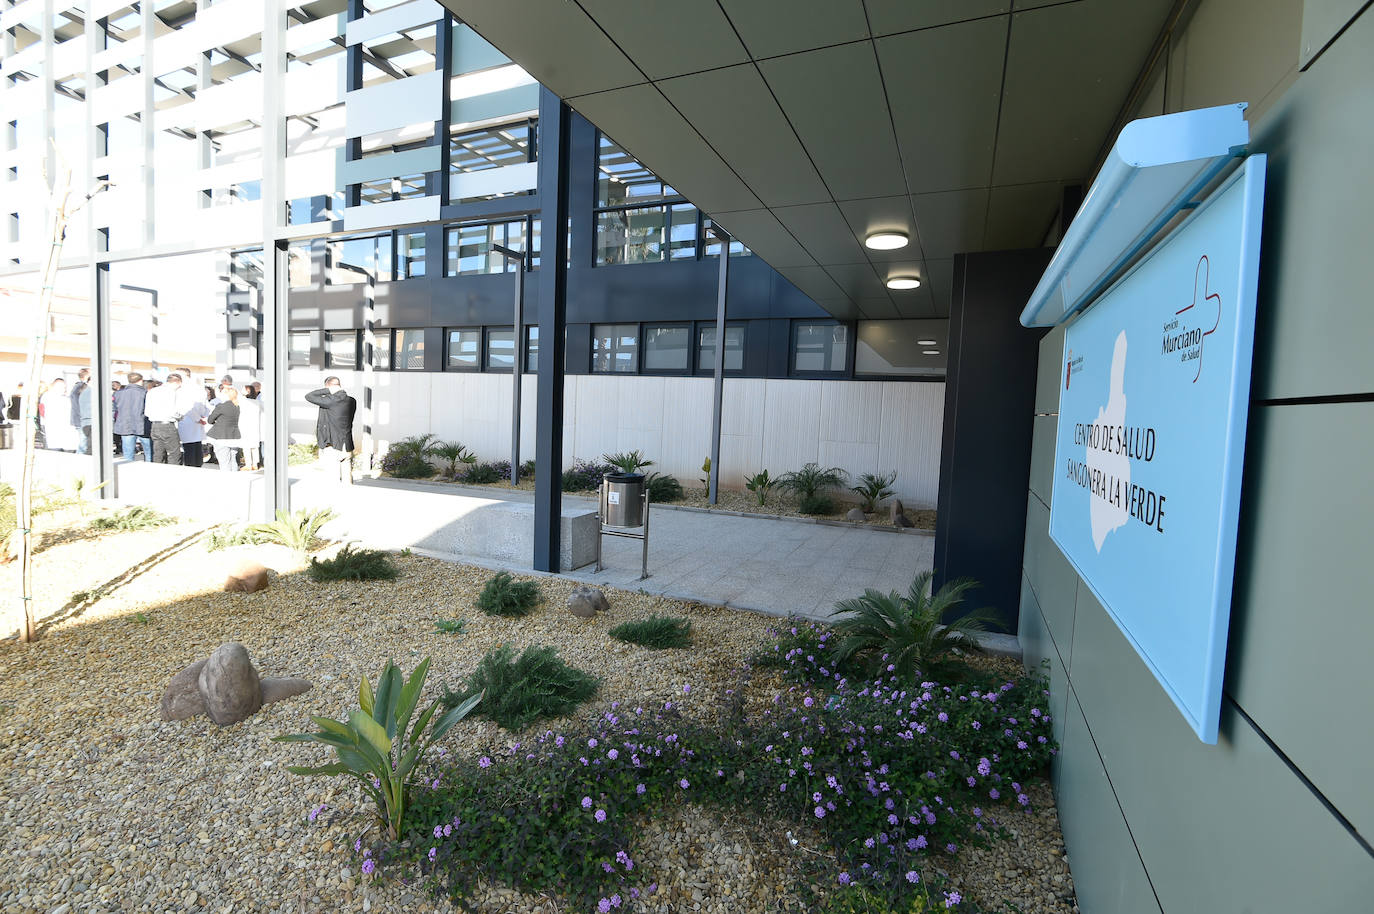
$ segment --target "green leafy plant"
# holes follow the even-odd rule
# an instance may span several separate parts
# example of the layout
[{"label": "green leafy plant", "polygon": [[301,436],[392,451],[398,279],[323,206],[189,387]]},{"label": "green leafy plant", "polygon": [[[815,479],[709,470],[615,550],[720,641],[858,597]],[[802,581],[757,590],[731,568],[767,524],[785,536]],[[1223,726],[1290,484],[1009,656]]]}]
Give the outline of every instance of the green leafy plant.
[{"label": "green leafy plant", "polygon": [[303,443],[290,443],[288,447],[287,462],[289,466],[309,465],[318,459],[318,445]]},{"label": "green leafy plant", "polygon": [[486,484],[498,482],[505,477],[499,468],[494,463],[477,463],[468,467],[463,476],[463,481],[475,484]]},{"label": "green leafy plant", "polygon": [[603,455],[603,460],[609,465],[618,469],[621,473],[630,474],[636,474],[643,468],[654,465],[653,461],[646,459],[640,451],[636,449],[628,452],[621,452]]},{"label": "green leafy plant", "polygon": [[467,620],[461,619],[439,619],[434,622],[435,630],[440,633],[451,634],[463,634]]},{"label": "green leafy plant", "polygon": [[381,462],[382,471],[396,478],[426,478],[434,474],[434,468],[429,462],[429,458],[434,452],[434,437],[431,433],[405,438],[391,444],[388,448]]},{"label": "green leafy plant", "polygon": [[671,475],[654,472],[649,474],[646,478],[646,484],[652,503],[660,503],[676,501],[682,498],[684,494],[683,488],[679,481]]},{"label": "green leafy plant", "polygon": [[519,470],[521,479],[534,479],[536,471],[536,462],[533,459],[520,462]]},{"label": "green leafy plant", "polygon": [[593,696],[599,687],[599,679],[564,663],[552,646],[533,646],[526,648],[517,658],[511,645],[503,645],[484,656],[461,693],[446,692],[439,700],[448,707],[463,707],[475,696],[483,696],[475,712],[490,718],[506,729],[517,730],[541,718],[563,716]]},{"label": "green leafy plant", "polygon": [[393,661],[388,661],[381,673],[375,695],[366,677],[362,677],[359,689],[359,709],[352,711],[345,722],[312,715],[319,732],[290,734],[274,737],[275,741],[319,743],[333,748],[339,761],[321,766],[291,766],[286,770],[306,776],[328,776],[343,775],[357,779],[364,793],[376,803],[379,819],[393,840],[403,834],[408,795],[414,774],[428,748],[475,708],[482,699],[480,691],[453,705],[434,721],[441,703],[433,701],[413,720],[431,661],[426,657],[406,680]]},{"label": "green leafy plant", "polygon": [[703,497],[709,499],[710,485],[711,459],[707,456],[702,465],[701,469],[703,473],[707,474],[706,477],[699,480],[702,484],[703,490]]},{"label": "green leafy plant", "polygon": [[956,648],[972,652],[981,652],[982,648],[974,635],[985,630],[992,617],[987,609],[976,610],[957,619],[950,619],[962,602],[964,593],[978,585],[973,579],[962,578],[948,582],[931,595],[933,572],[927,571],[917,575],[905,596],[868,589],[863,596],[839,602],[832,614],[838,643],[834,646],[832,658],[835,663],[844,663],[864,653],[878,663],[894,667],[892,672],[905,681],[914,682],[920,673],[926,672]]},{"label": "green leafy plant", "polygon": [[755,495],[758,506],[765,506],[770,492],[777,485],[778,479],[770,477],[769,470],[765,469],[760,472],[746,478],[745,487]]},{"label": "green leafy plant", "polygon": [[690,644],[690,621],[685,618],[678,618],[655,615],[647,619],[624,623],[610,629],[609,634],[616,639],[654,649],[683,648]]},{"label": "green leafy plant", "polygon": [[605,464],[586,460],[576,460],[572,467],[562,473],[562,488],[565,492],[586,491],[600,488],[604,474],[615,471],[615,468]]},{"label": "green leafy plant", "polygon": [[470,465],[476,463],[477,456],[456,440],[434,444],[428,450],[429,454],[447,462],[447,468],[446,472],[449,477],[455,477],[459,474],[457,467],[459,463]]},{"label": "green leafy plant", "polygon": [[800,497],[798,504],[799,512],[806,515],[815,515],[819,516],[833,514],[835,509],[833,500],[826,494],[807,494]]},{"label": "green leafy plant", "polygon": [[385,552],[369,549],[354,550],[350,544],[346,544],[333,558],[324,560],[312,557],[308,571],[311,580],[317,582],[344,580],[393,580],[399,573]]},{"label": "green leafy plant", "polygon": [[844,470],[838,467],[821,468],[818,464],[813,462],[805,465],[802,469],[785,473],[777,480],[776,487],[795,494],[800,498],[819,495],[828,489],[842,486],[847,480],[847,475]]},{"label": "green leafy plant", "polygon": [[864,473],[859,478],[859,485],[849,489],[860,496],[860,507],[865,514],[874,512],[881,501],[893,494],[892,485],[895,481],[897,475],[895,471],[887,474]]},{"label": "green leafy plant", "polygon": [[291,513],[279,509],[276,513],[276,518],[274,522],[250,524],[247,528],[248,542],[280,544],[294,550],[303,556],[311,549],[322,527],[336,516],[330,508],[304,509]]},{"label": "green leafy plant", "polygon": [[226,525],[210,530],[205,541],[206,550],[215,551],[240,545],[255,544],[261,541],[258,536],[250,531],[246,525]]},{"label": "green leafy plant", "polygon": [[485,584],[476,601],[477,608],[487,615],[508,616],[525,616],[544,599],[537,581],[516,581],[509,572],[500,571]]},{"label": "green leafy plant", "polygon": [[96,517],[91,522],[91,528],[99,530],[133,531],[166,526],[175,523],[174,519],[145,506],[135,505],[118,511],[114,514]]}]

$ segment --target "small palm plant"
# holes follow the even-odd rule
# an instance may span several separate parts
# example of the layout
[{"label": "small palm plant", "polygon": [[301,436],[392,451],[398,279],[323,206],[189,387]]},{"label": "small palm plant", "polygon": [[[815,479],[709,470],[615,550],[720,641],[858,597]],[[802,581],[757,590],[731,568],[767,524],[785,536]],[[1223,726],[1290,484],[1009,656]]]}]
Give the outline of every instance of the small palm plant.
[{"label": "small palm plant", "polygon": [[475,464],[478,458],[459,442],[454,441],[436,443],[428,448],[427,453],[448,462],[447,475],[452,478],[457,475],[457,466],[460,462],[466,465]]},{"label": "small palm plant", "polygon": [[815,462],[806,464],[801,470],[784,473],[776,482],[777,487],[794,493],[801,498],[814,498],[828,489],[842,486],[848,479],[846,471],[838,467],[822,468]]},{"label": "small palm plant", "polygon": [[441,704],[433,699],[412,725],[431,660],[425,658],[407,680],[393,662],[388,661],[381,673],[375,695],[365,675],[359,683],[359,709],[352,711],[345,722],[316,716],[310,717],[320,732],[280,735],[273,740],[284,742],[314,742],[334,748],[339,761],[319,766],[288,766],[289,772],[309,776],[345,775],[357,780],[365,794],[375,802],[379,819],[393,841],[402,837],[409,790],[427,749],[477,706],[483,695],[475,694],[443,713],[426,733]]},{"label": "small palm plant", "polygon": [[776,478],[770,477],[769,470],[765,469],[760,472],[746,478],[745,484],[747,489],[755,494],[758,506],[765,506],[770,492],[779,483]]},{"label": "small palm plant", "polygon": [[646,459],[640,451],[636,449],[628,452],[607,454],[603,455],[603,459],[608,464],[618,469],[623,473],[630,475],[637,474],[642,468],[654,465],[653,461]]},{"label": "small palm plant", "polygon": [[867,589],[863,596],[839,602],[832,616],[838,641],[833,656],[835,664],[845,663],[861,653],[867,653],[893,667],[892,673],[905,681],[916,682],[921,671],[938,663],[955,648],[976,652],[983,651],[974,634],[985,630],[992,618],[988,609],[980,609],[952,621],[946,621],[958,607],[967,591],[977,586],[976,580],[963,578],[948,582],[932,595],[931,590],[933,572],[927,571],[916,576],[906,596]]},{"label": "small palm plant", "polygon": [[860,496],[860,508],[865,513],[873,513],[881,501],[893,494],[892,485],[895,481],[897,473],[894,471],[888,474],[882,474],[864,473],[859,478],[859,485],[849,489]]},{"label": "small palm plant", "polygon": [[303,556],[309,551],[322,527],[336,516],[330,508],[312,510],[304,509],[290,514],[278,509],[275,522],[250,524],[247,528],[243,541],[259,543],[274,543],[289,547]]}]

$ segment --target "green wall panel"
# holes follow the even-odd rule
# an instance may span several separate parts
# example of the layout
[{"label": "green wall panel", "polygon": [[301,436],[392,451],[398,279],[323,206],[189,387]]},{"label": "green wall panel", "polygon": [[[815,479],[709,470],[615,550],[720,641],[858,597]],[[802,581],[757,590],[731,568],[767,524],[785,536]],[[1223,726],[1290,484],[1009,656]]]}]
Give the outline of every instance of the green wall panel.
[{"label": "green wall panel", "polygon": [[1028,498],[1027,524],[1023,563],[1024,574],[1033,589],[1051,635],[1066,665],[1072,669],[1071,653],[1075,605],[1075,595],[1078,589],[1078,577],[1059,549],[1048,536],[1050,510],[1033,495]]},{"label": "green wall panel", "polygon": [[1058,808],[1079,909],[1084,914],[1160,914],[1151,886],[1092,740],[1081,709],[1071,695],[1061,753],[1056,767]]},{"label": "green wall panel", "polygon": [[1068,694],[1068,679],[1061,656],[1050,639],[1041,611],[1034,594],[1023,577],[1020,605],[1018,640],[1022,650],[1023,663],[1029,671],[1048,675],[1050,692],[1049,707],[1054,738],[1062,743],[1063,735],[1062,731]]},{"label": "green wall panel", "polygon": [[1050,330],[1040,342],[1035,407],[1036,414],[1050,414],[1058,412],[1062,375],[1064,370],[1063,347],[1066,330],[1061,326]]},{"label": "green wall panel", "polygon": [[1051,502],[1058,417],[1054,415],[1041,416],[1037,415],[1033,422],[1030,473],[1030,489],[1046,506]]},{"label": "green wall panel", "polygon": [[1367,839],[1374,840],[1374,793],[1367,773],[1374,758],[1374,714],[1368,675],[1370,649],[1374,646],[1374,611],[1370,610],[1374,584],[1374,482],[1369,474],[1374,447],[1374,402],[1265,407],[1252,410],[1242,514],[1242,530],[1227,668],[1228,691],[1265,732]]},{"label": "green wall panel", "polygon": [[1073,688],[1164,910],[1170,914],[1203,911],[1265,912],[1366,910],[1374,891],[1374,861],[1227,701],[1224,705],[1218,745],[1201,744],[1101,606],[1081,588],[1074,638]]}]

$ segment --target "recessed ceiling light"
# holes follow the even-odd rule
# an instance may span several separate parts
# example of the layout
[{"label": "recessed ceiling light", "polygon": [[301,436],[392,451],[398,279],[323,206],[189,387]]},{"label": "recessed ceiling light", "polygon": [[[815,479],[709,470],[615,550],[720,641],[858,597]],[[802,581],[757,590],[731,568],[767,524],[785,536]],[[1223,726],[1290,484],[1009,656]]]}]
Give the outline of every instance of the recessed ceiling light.
[{"label": "recessed ceiling light", "polygon": [[919,345],[928,346],[933,346],[937,345],[937,341],[933,339],[921,339],[917,341]]},{"label": "recessed ceiling light", "polygon": [[940,354],[938,350],[932,349],[927,350],[923,350],[923,354],[930,355],[936,355]]},{"label": "recessed ceiling light", "polygon": [[891,250],[905,247],[908,243],[908,236],[905,232],[887,231],[883,232],[876,232],[868,235],[865,240],[865,244],[868,248],[878,250]]},{"label": "recessed ceiling light", "polygon": [[886,284],[889,289],[898,290],[910,290],[918,288],[921,284],[919,279],[914,277],[892,277],[887,280]]}]

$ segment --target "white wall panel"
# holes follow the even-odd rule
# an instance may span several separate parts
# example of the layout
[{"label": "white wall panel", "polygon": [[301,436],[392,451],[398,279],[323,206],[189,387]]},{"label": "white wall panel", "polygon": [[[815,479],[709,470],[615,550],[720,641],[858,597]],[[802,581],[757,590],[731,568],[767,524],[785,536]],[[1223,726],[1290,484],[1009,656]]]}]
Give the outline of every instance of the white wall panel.
[{"label": "white wall panel", "polygon": [[442,105],[442,71],[437,71],[348,92],[346,98],[348,135],[354,138],[390,129],[425,123],[432,123],[443,118]]},{"label": "white wall panel", "polygon": [[820,407],[824,382],[812,380],[768,379],[766,383],[762,465],[773,473],[799,468],[805,464],[819,460]]},{"label": "white wall panel", "polygon": [[283,116],[289,116],[314,112],[342,102],[346,91],[345,68],[346,57],[342,54],[337,54],[332,57],[302,69],[293,70],[285,74],[283,94]]},{"label": "white wall panel", "polygon": [[943,430],[944,382],[921,383],[893,383],[885,385],[879,441],[878,471],[883,472],[897,470],[898,476],[895,487],[899,497],[914,507],[935,508],[939,487],[939,467]]},{"label": "white wall panel", "polygon": [[344,208],[345,229],[352,231],[438,220],[440,216],[441,198],[436,195],[425,197],[381,202]]},{"label": "white wall panel", "polygon": [[451,177],[450,198],[454,200],[467,199],[475,197],[535,189],[537,185],[538,162],[529,162],[473,172],[456,174]]},{"label": "white wall panel", "polygon": [[434,0],[412,0],[412,2],[401,4],[366,15],[359,19],[348,23],[346,40],[349,45],[357,44],[411,27],[434,22],[444,17],[446,11]]}]

